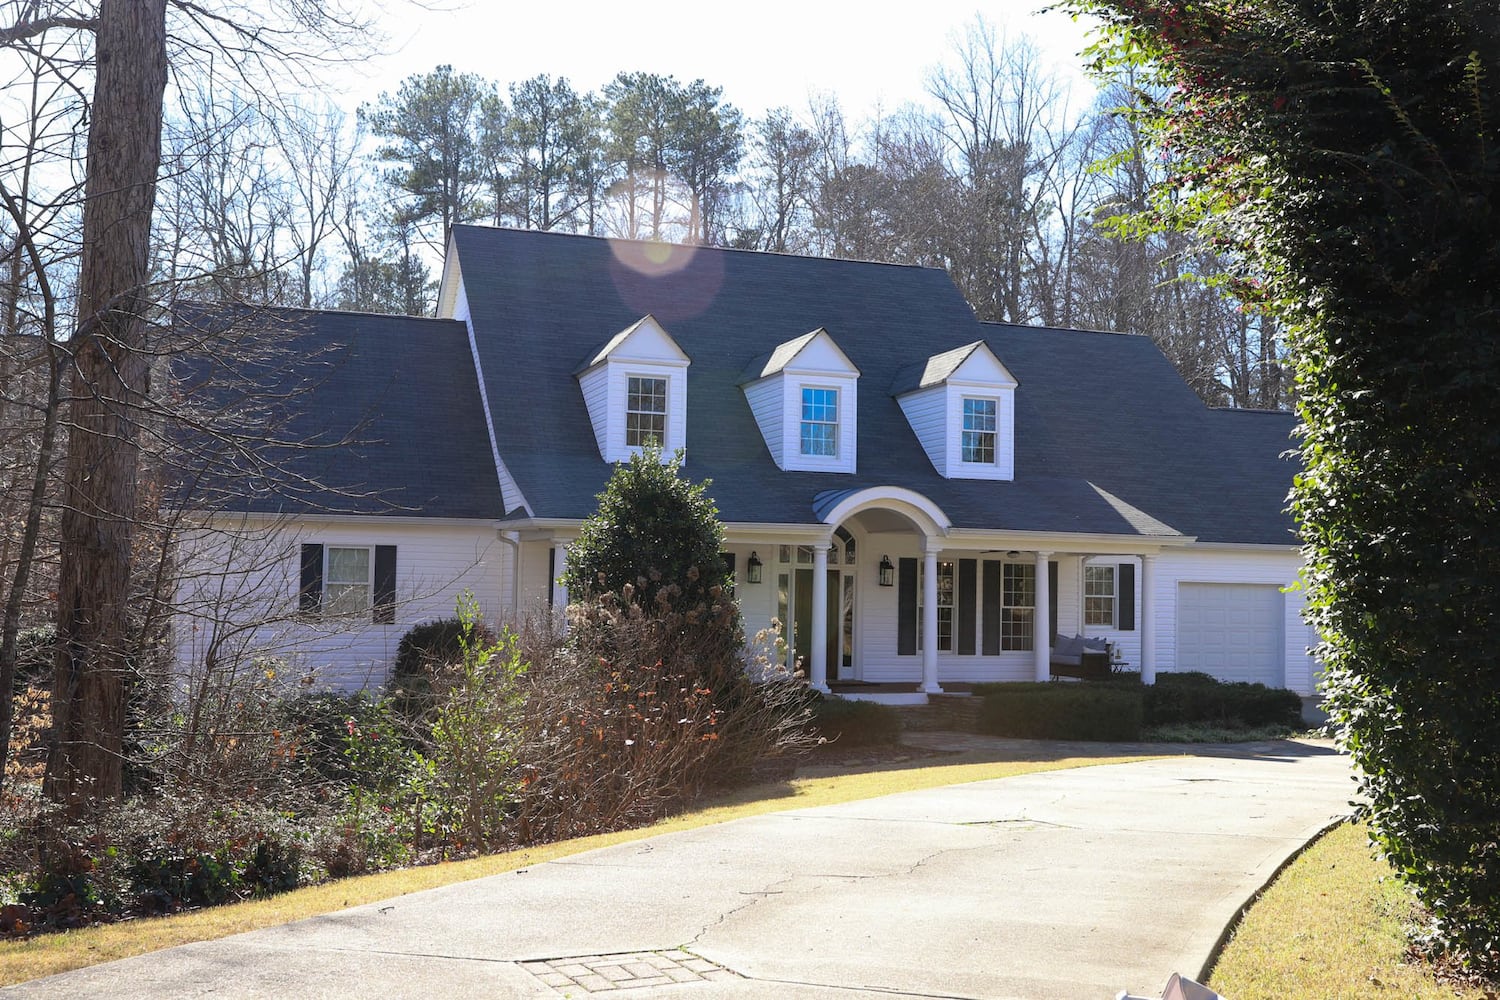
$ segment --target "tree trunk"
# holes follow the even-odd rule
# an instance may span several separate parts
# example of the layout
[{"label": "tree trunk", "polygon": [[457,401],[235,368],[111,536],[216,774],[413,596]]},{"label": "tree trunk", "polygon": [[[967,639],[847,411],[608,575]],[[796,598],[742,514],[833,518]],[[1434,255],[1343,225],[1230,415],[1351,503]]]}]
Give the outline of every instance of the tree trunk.
[{"label": "tree trunk", "polygon": [[89,134],[77,329],[71,345],[75,357],[58,602],[58,645],[52,702],[53,733],[44,791],[75,813],[122,794],[125,699],[131,633],[128,616],[132,532],[136,516],[140,404],[147,389],[148,312],[152,307],[148,263],[150,228],[160,156],[161,123],[167,71],[164,0],[100,0],[95,51],[96,83]]}]

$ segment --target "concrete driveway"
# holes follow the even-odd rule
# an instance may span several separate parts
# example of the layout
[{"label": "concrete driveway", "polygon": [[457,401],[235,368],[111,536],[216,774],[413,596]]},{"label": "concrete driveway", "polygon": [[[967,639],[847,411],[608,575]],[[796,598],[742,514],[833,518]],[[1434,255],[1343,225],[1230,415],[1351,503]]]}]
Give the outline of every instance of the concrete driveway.
[{"label": "concrete driveway", "polygon": [[1121,989],[1155,996],[1172,970],[1196,976],[1239,907],[1308,839],[1347,811],[1354,789],[1348,762],[1325,747],[1280,742],[1145,762],[1046,772],[766,816],[658,837],[231,938],[195,944],[0,990],[6,997],[424,997],[559,998],[623,992],[622,999],[851,998],[875,991],[897,996],[1109,1000]]}]

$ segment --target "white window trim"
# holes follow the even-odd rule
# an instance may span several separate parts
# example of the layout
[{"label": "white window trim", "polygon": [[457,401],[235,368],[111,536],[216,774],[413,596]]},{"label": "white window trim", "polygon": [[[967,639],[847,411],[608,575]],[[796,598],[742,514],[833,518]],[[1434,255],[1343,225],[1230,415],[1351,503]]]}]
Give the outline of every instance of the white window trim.
[{"label": "white window trim", "polygon": [[[1002,565],[999,593],[995,596],[1000,613],[1000,632],[1001,652],[1034,652],[1037,587],[1042,584],[1036,578],[1034,563],[1004,561]],[[1029,605],[1005,603],[1006,590],[1005,583],[1006,566],[1019,566],[1023,570],[1031,569],[1033,586],[1033,601]],[[1005,615],[1006,610],[1015,611],[1030,611],[1032,625],[1026,636],[1033,644],[1019,647],[1008,646]]]},{"label": "white window trim", "polygon": [[[658,444],[663,452],[667,452],[672,436],[671,405],[673,388],[671,376],[664,372],[626,371],[624,375],[624,434],[625,448],[631,453],[637,452],[643,448],[644,444],[630,444],[629,439],[629,423],[631,414],[658,415],[662,418],[662,430]],[[658,412],[633,410],[630,407],[630,379],[652,380],[662,383],[662,410]]]},{"label": "white window trim", "polygon": [[[799,460],[814,463],[842,464],[842,436],[844,428],[844,394],[841,386],[802,382],[797,385],[796,402],[798,415],[797,430],[797,452]],[[805,416],[805,394],[819,391],[826,391],[834,393],[834,404],[835,418],[832,422],[807,420]],[[833,454],[810,453],[802,450],[802,428],[809,424],[832,427]]]},{"label": "white window trim", "polygon": [[[939,580],[938,595],[938,651],[943,654],[956,652],[958,635],[957,628],[958,623],[957,610],[960,598],[959,592],[958,561],[955,557],[945,558],[940,555],[937,563]],[[921,652],[924,647],[923,621],[925,589],[925,560],[917,560],[916,618],[917,651]],[[942,613],[945,609],[948,613],[948,627],[947,646],[942,645]],[[942,598],[942,582],[945,575],[950,581],[949,599],[945,604]]]},{"label": "white window trim", "polygon": [[[1082,605],[1084,627],[1116,629],[1118,625],[1120,605],[1119,582],[1119,571],[1117,565],[1100,563],[1090,564],[1086,563],[1083,568],[1083,575],[1081,591],[1083,600]],[[1109,622],[1089,622],[1089,600],[1091,596],[1098,598],[1108,597],[1110,602]],[[1108,595],[1102,594],[1090,595],[1088,587],[1089,570],[1096,570],[1109,573],[1110,591]]]},{"label": "white window trim", "polygon": [[[374,608],[375,588],[375,545],[336,544],[324,543],[323,550],[321,616],[340,617],[371,614]],[[332,577],[333,554],[335,550],[366,552],[366,578],[364,583],[366,598],[363,607],[332,611],[333,600],[330,596],[331,589],[336,586],[358,586],[359,582],[351,580],[335,581]]]},{"label": "white window trim", "polygon": [[[997,466],[1002,455],[1001,434],[1001,424],[1003,408],[1002,402],[997,396],[963,393],[960,397],[958,435],[958,459],[960,466],[972,469],[980,468],[989,469]],[[990,436],[992,459],[988,461],[969,461],[964,458],[964,435],[971,432],[965,427],[965,405],[970,401],[991,403],[995,412],[991,415],[995,425],[990,431],[972,431]]]}]

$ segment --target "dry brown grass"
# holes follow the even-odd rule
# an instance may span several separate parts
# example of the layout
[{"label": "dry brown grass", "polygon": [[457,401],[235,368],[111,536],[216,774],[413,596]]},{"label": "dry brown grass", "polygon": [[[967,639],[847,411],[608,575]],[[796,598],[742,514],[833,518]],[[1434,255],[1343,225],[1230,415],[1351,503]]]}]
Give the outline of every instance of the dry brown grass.
[{"label": "dry brown grass", "polygon": [[907,791],[1057,769],[1140,760],[1144,757],[1074,757],[1051,760],[997,761],[966,755],[933,763],[931,759],[859,771],[849,770],[748,787],[698,808],[639,829],[592,836],[463,861],[382,873],[321,885],[266,899],[160,918],[133,921],[0,944],[0,987],[195,941],[210,940],[469,879],[506,872],[594,849],[665,833],[791,809],[829,805]]},{"label": "dry brown grass", "polygon": [[1439,982],[1429,968],[1406,962],[1406,926],[1414,911],[1414,902],[1402,886],[1392,878],[1389,866],[1371,855],[1363,825],[1349,824],[1333,829],[1290,865],[1248,912],[1215,967],[1209,984],[1231,1000],[1417,1000],[1483,1000],[1496,994]]}]

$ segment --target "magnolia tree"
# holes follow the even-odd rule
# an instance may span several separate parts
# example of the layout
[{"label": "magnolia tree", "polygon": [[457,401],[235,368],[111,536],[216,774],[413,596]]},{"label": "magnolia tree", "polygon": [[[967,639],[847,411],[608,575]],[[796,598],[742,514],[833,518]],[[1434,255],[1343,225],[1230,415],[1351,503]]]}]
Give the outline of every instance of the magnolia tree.
[{"label": "magnolia tree", "polygon": [[1160,222],[1190,229],[1234,262],[1233,282],[1291,331],[1304,467],[1291,498],[1307,553],[1310,616],[1324,638],[1325,688],[1342,741],[1360,768],[1374,840],[1432,914],[1434,935],[1471,964],[1492,972],[1500,968],[1500,700],[1493,659],[1500,563],[1500,435],[1493,415],[1500,382],[1500,340],[1495,288],[1500,287],[1500,152],[1493,133],[1500,113],[1500,22],[1491,5],[1394,0],[1071,0],[1064,6],[1102,19],[1099,67],[1134,66],[1160,95],[1137,113],[1152,143],[1181,166],[1158,197]]}]

